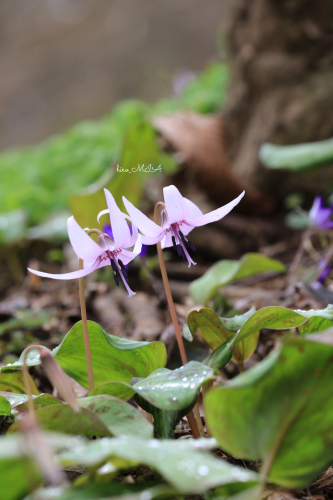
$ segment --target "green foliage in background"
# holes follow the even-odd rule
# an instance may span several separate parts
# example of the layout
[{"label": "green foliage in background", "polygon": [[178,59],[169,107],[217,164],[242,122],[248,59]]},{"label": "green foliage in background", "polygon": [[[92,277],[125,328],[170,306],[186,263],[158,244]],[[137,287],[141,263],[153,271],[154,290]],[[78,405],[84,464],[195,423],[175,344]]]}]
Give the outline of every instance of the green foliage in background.
[{"label": "green foliage in background", "polygon": [[[138,163],[162,165],[162,171],[166,173],[175,170],[176,166],[174,160],[159,149],[156,140],[156,134],[150,124],[150,120],[153,115],[184,109],[190,109],[202,113],[215,111],[221,106],[228,81],[228,70],[226,65],[219,62],[210,65],[198,76],[186,86],[181,95],[152,105],[137,101],[124,101],[117,106],[101,120],[81,122],[62,134],[49,139],[39,145],[4,152],[0,157],[0,243],[11,243],[24,237],[35,238],[66,238],[66,227],[67,209],[79,211],[83,203],[86,207],[90,204],[96,208],[96,190],[106,186],[116,194],[122,190],[128,192],[128,184],[131,184],[129,198],[136,203],[140,197],[143,180],[147,178],[147,174],[115,174],[115,167],[118,162],[122,168],[137,167]],[[53,230],[47,232],[44,227],[27,231],[28,226],[39,224],[47,219]],[[74,200],[70,205],[70,198],[74,195]],[[81,221],[85,226],[89,224]]]}]

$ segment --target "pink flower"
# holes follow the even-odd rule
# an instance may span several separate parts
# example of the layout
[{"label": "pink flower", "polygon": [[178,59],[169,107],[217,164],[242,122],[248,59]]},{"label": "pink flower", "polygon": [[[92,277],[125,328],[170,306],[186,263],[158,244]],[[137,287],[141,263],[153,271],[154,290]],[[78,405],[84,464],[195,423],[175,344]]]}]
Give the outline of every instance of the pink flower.
[{"label": "pink flower", "polygon": [[179,255],[188,260],[189,266],[195,263],[190,256],[186,247],[195,252],[195,246],[186,237],[192,229],[219,220],[229,213],[240,201],[244,195],[245,191],[234,200],[226,205],[207,214],[203,215],[200,209],[191,201],[183,197],[175,186],[171,185],[163,189],[165,204],[165,209],[161,211],[162,222],[161,227],[157,225],[136,208],[123,196],[123,202],[133,222],[143,234],[142,239],[142,243],[147,245],[154,244],[161,241],[162,249],[173,246]]},{"label": "pink flower", "polygon": [[[98,235],[96,244],[78,224],[72,215],[68,220],[68,233],[70,241],[75,252],[84,262],[83,269],[69,273],[61,274],[53,274],[36,271],[28,268],[30,272],[39,276],[63,280],[83,277],[104,266],[111,265],[114,273],[114,279],[117,286],[119,286],[118,274],[120,276],[130,297],[136,294],[128,286],[128,278],[125,266],[139,254],[141,250],[141,238],[136,227],[132,225],[132,235],[126,220],[128,216],[122,213],[118,207],[113,197],[109,191],[105,189],[105,194],[108,207],[108,211],[113,230],[113,239],[106,233]],[[134,246],[133,251],[125,250]]]}]

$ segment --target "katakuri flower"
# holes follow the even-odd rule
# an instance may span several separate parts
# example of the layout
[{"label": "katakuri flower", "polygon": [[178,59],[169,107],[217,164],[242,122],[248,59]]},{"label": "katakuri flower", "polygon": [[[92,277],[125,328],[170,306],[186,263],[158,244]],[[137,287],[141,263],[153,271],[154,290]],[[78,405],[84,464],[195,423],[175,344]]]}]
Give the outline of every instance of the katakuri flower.
[{"label": "katakuri flower", "polygon": [[322,230],[333,228],[333,219],[332,221],[333,208],[324,208],[323,203],[321,196],[316,196],[312,206],[309,212],[309,225],[317,227]]},{"label": "katakuri flower", "polygon": [[[39,276],[62,280],[79,278],[83,277],[104,266],[111,265],[114,275],[114,280],[117,286],[119,286],[119,274],[130,297],[136,294],[130,288],[128,282],[128,276],[125,266],[140,253],[142,244],[140,236],[136,227],[133,224],[131,232],[126,220],[130,218],[121,212],[110,192],[104,189],[111,223],[113,230],[113,239],[106,233],[99,234],[96,244],[78,224],[72,215],[67,221],[69,238],[73,248],[78,257],[83,260],[83,269],[69,273],[61,274],[52,274],[38,271],[28,268],[30,272]],[[125,250],[134,246],[133,251]]]},{"label": "katakuri flower", "polygon": [[154,244],[161,241],[162,249],[173,246],[179,256],[187,259],[189,266],[196,263],[192,259],[187,249],[195,251],[193,243],[186,238],[192,229],[219,220],[228,214],[240,201],[244,195],[245,191],[234,200],[224,206],[204,215],[198,207],[188,199],[183,197],[175,186],[171,185],[163,189],[165,203],[165,207],[161,213],[162,222],[161,226],[157,225],[146,216],[123,196],[123,201],[133,223],[143,234],[142,239],[142,243],[147,245]]}]

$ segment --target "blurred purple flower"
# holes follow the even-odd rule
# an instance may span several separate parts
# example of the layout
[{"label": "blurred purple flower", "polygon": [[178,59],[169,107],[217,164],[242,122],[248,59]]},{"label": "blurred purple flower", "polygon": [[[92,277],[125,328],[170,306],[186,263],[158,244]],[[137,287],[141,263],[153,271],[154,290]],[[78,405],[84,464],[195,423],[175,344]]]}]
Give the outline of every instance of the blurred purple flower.
[{"label": "blurred purple flower", "polygon": [[331,270],[332,266],[331,264],[327,263],[325,259],[321,259],[318,263],[318,270],[320,270],[320,274],[317,279],[318,282],[323,283],[329,274]]},{"label": "blurred purple flower", "polygon": [[310,226],[314,226],[320,229],[328,229],[333,228],[333,220],[331,219],[333,212],[333,207],[327,208],[324,207],[323,202],[321,196],[316,196],[312,206],[309,212],[309,222]]}]

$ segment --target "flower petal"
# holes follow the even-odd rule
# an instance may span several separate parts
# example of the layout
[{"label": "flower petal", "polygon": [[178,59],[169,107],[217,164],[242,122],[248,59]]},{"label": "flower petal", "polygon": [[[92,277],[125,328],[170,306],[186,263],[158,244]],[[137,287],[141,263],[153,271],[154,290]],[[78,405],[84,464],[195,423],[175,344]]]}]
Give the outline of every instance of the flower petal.
[{"label": "flower petal", "polygon": [[141,234],[142,243],[145,245],[152,245],[156,244],[164,238],[165,232],[163,231],[157,236],[155,238],[142,235]]},{"label": "flower petal", "polygon": [[229,213],[240,201],[246,192],[244,190],[243,193],[234,200],[227,204],[213,211],[194,219],[185,221],[189,226],[196,227],[204,225],[219,220]]},{"label": "flower petal", "polygon": [[163,188],[164,197],[169,224],[170,224],[184,220],[189,217],[189,208],[184,199],[177,188],[173,185]]},{"label": "flower petal", "polygon": [[75,220],[72,215],[67,221],[68,233],[70,241],[74,250],[78,257],[82,259],[90,262],[94,262],[98,258],[102,252],[102,250],[87,234],[79,225]]},{"label": "flower petal", "polygon": [[191,200],[188,199],[183,197],[183,199],[188,207],[189,208],[189,212],[188,219],[194,219],[199,217],[203,215],[202,211],[200,210],[198,206],[194,204]]},{"label": "flower petal", "polygon": [[162,249],[166,248],[174,246],[173,245],[172,239],[172,235],[171,231],[165,233],[165,236],[162,241],[161,244]]},{"label": "flower petal", "polygon": [[99,266],[100,262],[98,258],[91,266],[80,270],[69,273],[59,274],[52,274],[38,271],[28,268],[29,271],[34,274],[43,277],[62,280],[81,278],[91,273],[96,270]]},{"label": "flower petal", "polygon": [[140,254],[142,247],[142,239],[141,235],[138,235],[137,240],[135,244],[133,249],[133,253],[136,253],[138,255]]},{"label": "flower petal", "polygon": [[104,189],[105,194],[109,212],[110,214],[110,220],[111,226],[113,233],[116,246],[122,247],[126,247],[131,235],[128,225],[122,213],[118,207],[111,193],[106,189]]},{"label": "flower petal", "polygon": [[137,253],[122,249],[120,253],[116,256],[119,258],[117,259],[122,261],[124,265],[126,265],[134,259],[138,255]]},{"label": "flower petal", "polygon": [[152,221],[124,197],[123,198],[123,202],[127,210],[134,225],[146,236],[151,238],[155,238],[160,235],[163,231],[163,229]]}]

